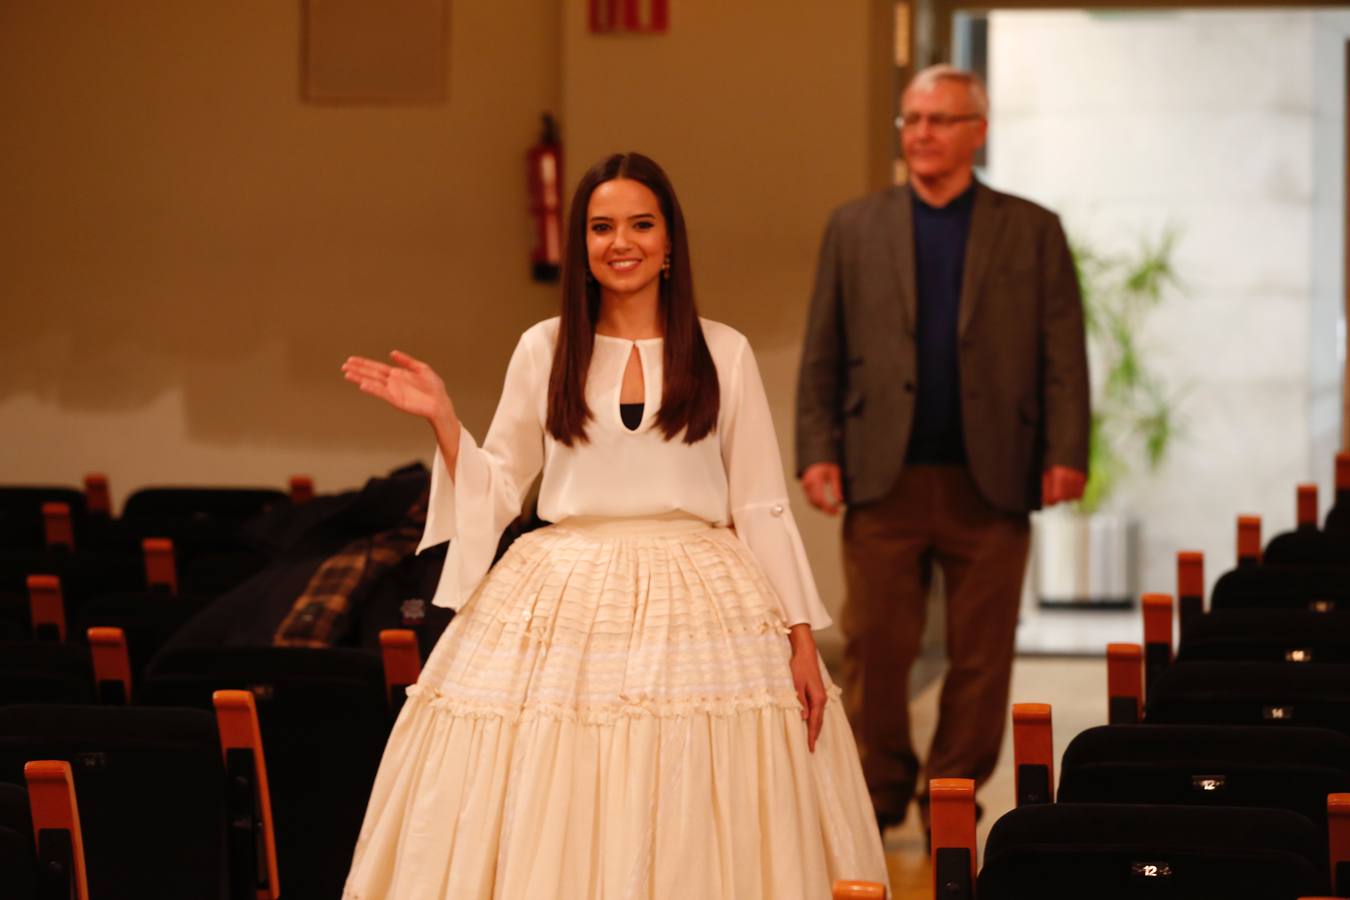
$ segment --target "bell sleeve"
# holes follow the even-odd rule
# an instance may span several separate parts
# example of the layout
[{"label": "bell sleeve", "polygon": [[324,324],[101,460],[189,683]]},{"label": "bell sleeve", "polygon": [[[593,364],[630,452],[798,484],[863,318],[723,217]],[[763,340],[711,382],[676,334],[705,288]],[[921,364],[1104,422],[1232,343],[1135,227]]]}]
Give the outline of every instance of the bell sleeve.
[{"label": "bell sleeve", "polygon": [[438,446],[433,463],[427,521],[417,552],[450,540],[450,544],[432,604],[459,610],[490,568],[502,531],[520,513],[523,495],[541,469],[543,456],[543,426],[538,409],[547,369],[538,348],[532,348],[529,331],[520,340],[511,358],[499,403],[481,448],[467,429],[461,427],[456,467],[453,478]]},{"label": "bell sleeve", "polygon": [[739,538],[746,544],[763,569],[778,598],[789,625],[809,623],[813,631],[827,627],[832,621],[820,598],[795,519],[789,506],[781,456],[761,376],[748,342],[744,341],[722,397],[725,415],[721,425],[721,448],[728,479],[728,495],[731,519]]}]

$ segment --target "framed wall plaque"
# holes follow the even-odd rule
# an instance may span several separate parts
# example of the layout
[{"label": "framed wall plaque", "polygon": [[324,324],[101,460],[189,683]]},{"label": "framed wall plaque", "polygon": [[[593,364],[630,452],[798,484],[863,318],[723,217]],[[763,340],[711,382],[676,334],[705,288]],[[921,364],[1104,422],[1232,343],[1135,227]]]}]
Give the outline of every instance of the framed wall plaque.
[{"label": "framed wall plaque", "polygon": [[302,97],[307,101],[342,103],[435,103],[445,100],[449,0],[304,0],[302,43]]}]

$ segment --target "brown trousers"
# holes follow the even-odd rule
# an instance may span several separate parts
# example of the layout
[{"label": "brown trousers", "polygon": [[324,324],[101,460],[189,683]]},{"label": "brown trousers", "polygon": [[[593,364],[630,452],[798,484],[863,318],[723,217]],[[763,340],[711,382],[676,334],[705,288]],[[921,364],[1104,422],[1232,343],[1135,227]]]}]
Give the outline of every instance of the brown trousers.
[{"label": "brown trousers", "polygon": [[942,688],[938,724],[926,766],[925,778],[962,777],[984,782],[995,768],[1005,727],[1018,608],[1029,545],[1029,516],[996,511],[982,498],[965,466],[906,466],[891,492],[879,502],[847,510],[844,526],[844,555],[847,596],[840,622],[846,641],[843,675],[846,708],[861,753],[865,777],[878,815],[902,818],[919,778],[919,762],[911,743],[907,679],[919,651],[933,564],[942,567],[946,589],[946,647],[949,666]]}]

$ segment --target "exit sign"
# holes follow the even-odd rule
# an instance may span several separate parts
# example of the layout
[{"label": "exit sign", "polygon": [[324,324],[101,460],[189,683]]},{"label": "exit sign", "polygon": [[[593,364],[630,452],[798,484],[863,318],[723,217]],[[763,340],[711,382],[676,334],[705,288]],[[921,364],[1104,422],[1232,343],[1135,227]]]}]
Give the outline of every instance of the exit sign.
[{"label": "exit sign", "polygon": [[664,33],[668,30],[669,16],[669,0],[590,0],[590,30],[594,33],[606,34],[613,33]]}]

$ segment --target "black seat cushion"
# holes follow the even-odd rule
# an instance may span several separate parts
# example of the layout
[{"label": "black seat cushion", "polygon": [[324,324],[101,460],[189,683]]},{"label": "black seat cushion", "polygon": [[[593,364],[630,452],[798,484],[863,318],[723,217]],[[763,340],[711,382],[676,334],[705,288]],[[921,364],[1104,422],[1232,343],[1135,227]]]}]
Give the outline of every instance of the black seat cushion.
[{"label": "black seat cushion", "polygon": [[38,900],[38,868],[35,849],[31,833],[0,826],[0,886],[6,900]]},{"label": "black seat cushion", "polygon": [[273,505],[288,502],[288,496],[277,489],[262,488],[179,487],[150,487],[137,490],[127,498],[122,514],[122,520],[199,521],[209,519],[244,521],[263,512]]},{"label": "black seat cushion", "polygon": [[1145,719],[1151,724],[1209,724],[1326,727],[1350,735],[1350,664],[1297,665],[1265,662],[1193,662],[1174,664],[1160,676],[1151,693]]},{"label": "black seat cushion", "polygon": [[14,706],[0,709],[0,781],[22,780],[24,763],[34,759],[58,759],[71,763],[82,829],[91,897],[102,898],[186,897],[223,898],[226,885],[225,776],[214,716],[197,710],[91,706]]},{"label": "black seat cushion", "polygon": [[[254,691],[267,762],[279,857],[287,898],[339,897],[345,876],[345,861],[351,857],[391,722],[384,686],[380,656],[358,650],[275,647],[211,648],[170,649],[152,662],[138,695],[141,702],[209,708],[214,689],[245,689]],[[304,873],[303,877],[287,878],[285,871]]]},{"label": "black seat cushion", "polygon": [[88,648],[83,645],[27,641],[0,644],[0,706],[33,703],[92,703],[94,698],[93,673]]},{"label": "black seat cushion", "polygon": [[1309,663],[1339,662],[1350,663],[1350,610],[1319,613],[1303,609],[1220,609],[1195,618],[1188,627],[1178,651],[1177,661],[1255,661]]},{"label": "black seat cushion", "polygon": [[66,616],[68,621],[80,607],[94,596],[110,591],[144,589],[146,585],[144,561],[139,550],[132,552],[116,552],[93,550],[70,553],[63,550],[25,549],[21,550],[0,550],[0,592],[20,598],[26,604],[28,595],[27,579],[31,575],[51,575],[60,579]]},{"label": "black seat cushion", "polygon": [[32,831],[31,811],[26,787],[21,783],[4,781],[0,781],[0,827],[5,827],[31,835]]},{"label": "black seat cushion", "polygon": [[1350,578],[1346,578],[1344,569],[1339,567],[1291,565],[1287,566],[1259,564],[1239,567],[1223,574],[1216,582],[1212,591],[1210,605],[1212,610],[1247,608],[1319,609],[1324,610],[1350,608]]},{"label": "black seat cushion", "polygon": [[1304,815],[1324,833],[1327,821],[1326,798],[1329,793],[1350,791],[1350,737],[1327,729],[1293,727],[1274,729],[1255,726],[1111,725],[1087,729],[1071,741],[1063,756],[1058,798],[1063,803],[1137,803],[1200,806],[1236,806],[1284,809]]},{"label": "black seat cushion", "polygon": [[0,486],[0,548],[8,549],[27,548],[37,549],[45,546],[45,530],[42,506],[50,502],[66,503],[69,508],[77,546],[85,536],[85,525],[87,517],[85,494],[77,488],[65,486]]},{"label": "black seat cushion", "polygon": [[1318,530],[1314,526],[1277,534],[1267,545],[1262,555],[1263,563],[1274,565],[1322,565],[1345,566],[1350,565],[1350,541],[1346,541],[1343,536]]},{"label": "black seat cushion", "polygon": [[1074,803],[1015,808],[993,825],[986,846],[984,867],[977,882],[980,900],[1069,900],[1119,900],[1142,897],[1221,898],[1228,900],[1294,900],[1328,890],[1327,865],[1318,831],[1306,818],[1283,810]]}]

